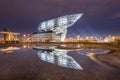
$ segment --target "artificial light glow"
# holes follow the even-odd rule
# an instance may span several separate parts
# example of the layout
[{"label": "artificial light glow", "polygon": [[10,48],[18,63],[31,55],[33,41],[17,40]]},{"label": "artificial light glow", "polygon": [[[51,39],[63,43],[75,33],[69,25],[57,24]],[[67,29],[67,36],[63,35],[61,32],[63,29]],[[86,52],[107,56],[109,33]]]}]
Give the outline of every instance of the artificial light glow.
[{"label": "artificial light glow", "polygon": [[25,33],[23,36],[24,37],[26,37]]},{"label": "artificial light glow", "polygon": [[[67,32],[67,28],[73,25],[83,14],[82,13],[80,14],[76,14],[68,15],[60,17],[46,21],[45,21],[41,23],[40,24],[38,28],[39,31],[51,31],[55,33],[56,35],[60,37],[60,41],[62,41],[62,43],[65,39]],[[58,35],[59,32],[60,35]]]},{"label": "artificial light glow", "polygon": [[24,45],[23,48],[24,48],[28,47]]},{"label": "artificial light glow", "polygon": [[7,51],[19,50],[21,48],[15,47],[9,46],[11,47],[3,48],[5,49],[0,49],[0,51],[4,51],[2,52]]}]

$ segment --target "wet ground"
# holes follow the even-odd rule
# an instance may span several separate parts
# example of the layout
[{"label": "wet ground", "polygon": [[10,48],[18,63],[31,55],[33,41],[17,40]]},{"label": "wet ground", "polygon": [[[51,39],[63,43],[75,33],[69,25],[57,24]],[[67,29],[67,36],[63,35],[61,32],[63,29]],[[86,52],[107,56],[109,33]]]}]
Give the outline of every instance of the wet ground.
[{"label": "wet ground", "polygon": [[120,69],[116,68],[104,63],[97,60],[94,56],[96,54],[106,54],[107,51],[99,50],[90,50],[86,49],[74,50],[68,50],[70,51],[55,49],[53,48],[50,50],[42,48],[39,49],[38,47],[33,49],[33,47],[28,46],[24,46],[22,47],[17,47],[1,48],[0,51],[0,80],[120,80]]}]

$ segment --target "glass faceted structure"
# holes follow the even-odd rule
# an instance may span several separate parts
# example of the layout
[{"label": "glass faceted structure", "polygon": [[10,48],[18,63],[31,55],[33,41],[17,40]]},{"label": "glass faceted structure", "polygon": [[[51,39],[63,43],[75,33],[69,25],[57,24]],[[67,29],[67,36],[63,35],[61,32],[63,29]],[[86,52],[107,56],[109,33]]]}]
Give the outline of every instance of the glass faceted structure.
[{"label": "glass faceted structure", "polygon": [[60,42],[64,41],[65,38],[67,33],[67,28],[73,25],[83,14],[82,13],[80,14],[76,14],[68,15],[60,17],[46,21],[40,23],[38,27],[39,32],[45,32],[43,33],[50,31],[55,34],[55,35],[60,37],[60,41],[59,39]]},{"label": "glass faceted structure", "polygon": [[46,48],[46,50],[44,47],[44,49],[40,47],[34,47],[35,50],[38,50],[38,55],[40,59],[40,60],[53,64],[63,67],[72,69],[76,69],[83,70],[82,66],[76,61],[75,60],[75,59],[68,55],[67,56],[68,51],[67,50],[55,49],[57,48],[53,49],[54,48],[50,49]]}]

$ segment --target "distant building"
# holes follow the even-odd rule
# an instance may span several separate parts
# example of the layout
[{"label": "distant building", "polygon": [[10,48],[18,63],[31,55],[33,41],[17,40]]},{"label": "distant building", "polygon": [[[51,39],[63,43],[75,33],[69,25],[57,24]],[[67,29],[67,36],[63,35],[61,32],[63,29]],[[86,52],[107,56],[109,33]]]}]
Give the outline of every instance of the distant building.
[{"label": "distant building", "polygon": [[113,36],[113,38],[116,42],[117,41],[119,40],[120,42],[120,36]]},{"label": "distant building", "polygon": [[34,42],[60,42],[64,41],[67,33],[67,28],[73,25],[82,15],[83,14],[75,14],[71,15],[68,15],[60,17],[46,21],[45,21],[41,23],[40,24],[38,28],[39,32],[37,32],[33,33],[32,38],[31,36],[31,41]]},{"label": "distant building", "polygon": [[120,36],[112,36],[112,38],[110,38],[114,41],[112,42],[117,42],[115,43],[120,44]]},{"label": "distant building", "polygon": [[[9,34],[4,34],[4,41],[7,41],[9,38]],[[7,32],[9,30],[6,28],[4,28],[4,32]]]},{"label": "distant building", "polygon": [[4,42],[4,38],[0,38],[0,43],[3,43]]},{"label": "distant building", "polygon": [[110,37],[106,37],[108,38],[110,42],[115,42],[120,40],[120,36],[108,36]]},{"label": "distant building", "polygon": [[13,32],[9,32],[7,28],[4,28],[4,31],[1,31],[0,33],[4,35],[4,42],[14,42],[19,41],[19,38],[17,36],[21,34],[19,33]]}]

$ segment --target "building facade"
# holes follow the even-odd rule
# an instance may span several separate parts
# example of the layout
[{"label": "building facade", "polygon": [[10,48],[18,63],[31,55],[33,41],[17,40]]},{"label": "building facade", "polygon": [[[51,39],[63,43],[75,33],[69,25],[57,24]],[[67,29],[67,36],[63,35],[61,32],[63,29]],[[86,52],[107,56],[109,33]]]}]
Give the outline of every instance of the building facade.
[{"label": "building facade", "polygon": [[67,28],[73,25],[83,14],[82,13],[80,14],[76,14],[68,15],[60,17],[46,21],[40,23],[38,27],[38,30],[40,31],[33,33],[33,34],[31,38],[32,43],[33,42],[37,42],[35,41],[40,42],[50,42],[48,41],[55,42],[63,42],[65,39],[67,32]]},{"label": "building facade", "polygon": [[4,42],[10,43],[9,42],[11,43],[12,42],[19,42],[19,38],[16,36],[20,35],[20,33],[14,32],[9,32],[7,28],[4,28],[4,31],[1,31],[0,34],[3,34],[4,38]]},{"label": "building facade", "polygon": [[33,33],[32,37],[31,38],[31,42],[59,42],[59,41],[61,37],[56,35],[54,32],[48,31],[50,32],[37,32]]}]

